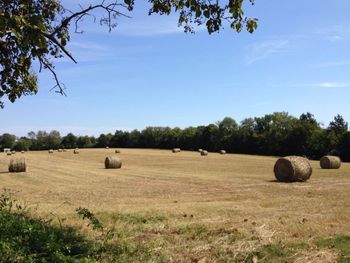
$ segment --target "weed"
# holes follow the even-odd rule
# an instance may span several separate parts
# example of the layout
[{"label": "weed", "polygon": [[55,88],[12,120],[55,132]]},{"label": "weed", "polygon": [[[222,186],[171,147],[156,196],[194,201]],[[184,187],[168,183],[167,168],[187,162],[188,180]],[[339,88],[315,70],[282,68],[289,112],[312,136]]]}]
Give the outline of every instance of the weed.
[{"label": "weed", "polygon": [[349,263],[350,261],[350,236],[344,235],[339,235],[334,237],[326,239],[318,240],[316,243],[317,246],[321,248],[327,248],[335,250],[340,253],[339,254],[339,261],[337,262],[345,263]]},{"label": "weed", "polygon": [[0,197],[0,262],[151,262],[165,262],[165,256],[159,252],[155,252],[150,248],[141,243],[128,243],[126,238],[122,240],[113,240],[115,230],[106,228],[92,212],[85,208],[79,208],[76,210],[79,216],[85,219],[89,220],[89,225],[96,231],[102,232],[102,239],[94,240],[89,240],[81,233],[77,229],[67,226],[62,226],[58,227],[51,225],[51,221],[44,220],[43,218],[33,218],[26,209],[18,205],[11,192],[5,191]]}]

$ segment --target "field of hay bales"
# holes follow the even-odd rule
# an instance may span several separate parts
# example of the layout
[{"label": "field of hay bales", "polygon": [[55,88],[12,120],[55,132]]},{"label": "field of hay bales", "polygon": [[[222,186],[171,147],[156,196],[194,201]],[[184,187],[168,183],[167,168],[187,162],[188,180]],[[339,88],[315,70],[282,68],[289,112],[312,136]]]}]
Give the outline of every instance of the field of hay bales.
[{"label": "field of hay bales", "polygon": [[[323,170],[317,161],[311,161],[313,172],[310,179],[303,183],[280,183],[275,181],[273,168],[277,158],[245,155],[211,153],[207,156],[202,156],[196,151],[182,151],[174,155],[170,150],[121,149],[121,153],[116,154],[114,149],[80,149],[80,154],[73,154],[73,150],[50,154],[46,151],[25,153],[20,156],[26,158],[27,172],[13,174],[7,173],[9,160],[15,157],[0,153],[0,187],[10,189],[14,192],[16,197],[35,209],[35,213],[44,216],[53,212],[67,224],[80,226],[75,211],[76,207],[85,207],[94,212],[106,225],[116,228],[121,236],[131,242],[141,242],[147,245],[152,252],[162,253],[167,262],[332,262],[338,260],[346,260],[340,262],[350,262],[350,164],[344,162],[338,170]],[[123,161],[122,169],[104,169],[104,162],[107,155],[118,155]],[[94,235],[84,229],[88,235]]]}]

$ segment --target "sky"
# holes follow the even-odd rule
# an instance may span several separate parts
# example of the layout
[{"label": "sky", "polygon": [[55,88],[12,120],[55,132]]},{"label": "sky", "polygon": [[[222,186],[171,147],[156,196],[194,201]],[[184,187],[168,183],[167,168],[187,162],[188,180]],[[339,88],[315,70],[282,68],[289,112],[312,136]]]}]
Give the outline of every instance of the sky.
[{"label": "sky", "polygon": [[[276,112],[285,111],[296,117],[305,112],[311,112],[325,127],[338,113],[350,122],[350,21],[349,16],[350,0],[327,1],[323,0],[256,0],[253,6],[246,4],[245,11],[247,16],[259,18],[258,29],[252,34],[245,32],[237,33],[229,29],[228,25],[219,33],[209,35],[203,27],[197,28],[195,34],[187,34],[177,27],[177,15],[166,16],[148,15],[148,2],[138,0],[130,18],[118,18],[118,25],[112,32],[89,19],[85,20],[81,26],[83,34],[72,34],[68,48],[79,63],[75,64],[66,58],[56,61],[56,72],[66,88],[67,96],[62,96],[50,90],[55,84],[49,72],[39,73],[39,91],[37,95],[22,97],[14,103],[6,102],[4,109],[0,109],[0,134],[7,132],[23,137],[30,131],[47,130],[58,130],[63,135],[72,132],[77,135],[96,135],[123,130],[142,129],[148,126],[188,127],[214,123],[228,116],[239,122],[248,117],[257,117]],[[66,1],[62,3],[71,9],[77,10],[79,1]]]}]

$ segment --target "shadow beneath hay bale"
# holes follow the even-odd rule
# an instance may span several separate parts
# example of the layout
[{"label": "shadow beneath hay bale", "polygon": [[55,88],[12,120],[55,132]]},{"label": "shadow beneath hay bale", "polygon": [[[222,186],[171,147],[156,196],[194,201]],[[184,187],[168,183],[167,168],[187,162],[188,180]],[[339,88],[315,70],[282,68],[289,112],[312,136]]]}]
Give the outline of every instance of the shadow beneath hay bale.
[{"label": "shadow beneath hay bale", "polygon": [[303,181],[287,181],[285,182],[276,180],[276,179],[272,180],[267,180],[265,181],[270,183],[285,184],[289,184],[302,183],[306,183]]}]

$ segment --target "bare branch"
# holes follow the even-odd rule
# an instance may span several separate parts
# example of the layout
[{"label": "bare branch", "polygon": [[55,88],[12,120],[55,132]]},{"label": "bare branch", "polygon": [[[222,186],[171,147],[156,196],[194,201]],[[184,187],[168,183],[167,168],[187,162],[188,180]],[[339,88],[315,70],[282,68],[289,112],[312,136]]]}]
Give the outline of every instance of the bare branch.
[{"label": "bare branch", "polygon": [[53,74],[56,84],[56,85],[49,90],[51,91],[57,88],[59,89],[55,92],[57,93],[61,93],[59,94],[64,95],[66,96],[66,93],[64,92],[65,88],[63,83],[59,82],[57,75],[52,66],[46,60],[45,62],[45,58],[39,58],[40,64],[41,62],[44,66],[46,68]]},{"label": "bare branch", "polygon": [[[83,16],[88,15],[90,15],[89,12],[95,9],[99,9],[99,8],[103,9],[108,12],[109,19],[108,23],[110,31],[111,29],[111,15],[113,15],[113,17],[117,16],[121,16],[129,18],[131,17],[127,15],[118,11],[117,7],[127,8],[128,7],[123,4],[117,3],[117,2],[106,5],[104,0],[100,4],[92,6],[91,4],[88,8],[86,8],[81,10],[81,11],[74,13],[71,15],[65,18],[61,21],[60,25],[56,27],[54,31],[50,35],[53,36],[59,32],[64,28],[68,27],[69,23],[73,20],[75,19],[80,20]],[[77,21],[76,24],[77,26]]]},{"label": "bare branch", "polygon": [[46,33],[41,30],[36,26],[35,26],[32,28],[38,31],[44,36],[59,47],[70,59],[76,63],[77,63],[77,62],[73,57],[66,49],[55,37],[50,34]]}]

